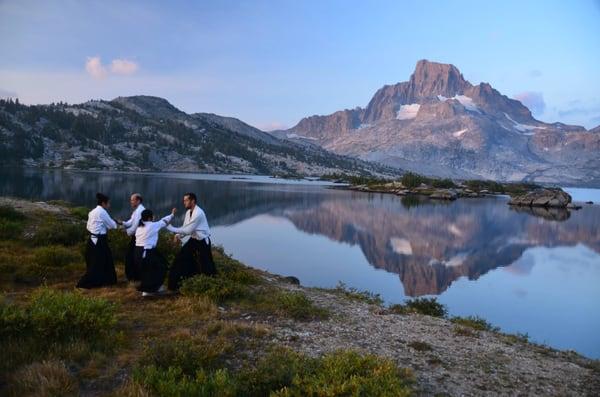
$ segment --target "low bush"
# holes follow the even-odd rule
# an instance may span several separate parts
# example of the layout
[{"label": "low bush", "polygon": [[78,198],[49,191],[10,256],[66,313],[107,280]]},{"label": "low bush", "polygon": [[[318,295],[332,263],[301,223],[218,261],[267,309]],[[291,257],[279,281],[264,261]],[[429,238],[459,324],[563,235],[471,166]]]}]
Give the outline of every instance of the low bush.
[{"label": "low bush", "polygon": [[20,212],[16,210],[12,207],[7,205],[3,205],[1,206],[0,207],[0,219],[10,221],[24,221],[25,219],[25,215]]},{"label": "low bush", "polygon": [[34,250],[34,259],[36,264],[44,267],[61,268],[76,262],[84,260],[76,249],[64,247],[64,246],[51,245],[49,246],[39,247]]},{"label": "low bush", "polygon": [[30,364],[20,369],[10,377],[8,386],[6,392],[8,396],[74,396],[78,395],[79,387],[77,380],[71,375],[63,362],[59,361],[44,361]]},{"label": "low bush", "polygon": [[69,212],[75,217],[81,220],[87,220],[89,211],[90,211],[88,208],[84,207],[73,207],[69,209]]},{"label": "low bush", "polygon": [[46,288],[40,288],[34,292],[28,305],[24,307],[7,304],[0,305],[0,334],[5,338],[18,338],[31,337],[47,343],[52,343],[80,339],[90,341],[96,340],[112,333],[116,321],[114,305],[106,300],[98,298],[85,297],[73,292],[62,292]]},{"label": "low bush", "polygon": [[0,239],[4,240],[8,240],[17,239],[21,237],[24,227],[25,216],[21,213],[17,211],[12,207],[4,205],[0,207]]},{"label": "low bush", "polygon": [[447,313],[446,307],[442,304],[438,302],[436,298],[416,298],[407,301],[403,304],[390,305],[389,309],[392,313],[401,314],[417,313],[437,317],[446,317]]},{"label": "low bush", "polygon": [[484,331],[497,332],[500,330],[499,327],[494,326],[481,317],[475,316],[469,316],[467,317],[454,317],[450,320],[454,323],[466,327],[480,331]]},{"label": "low bush", "polygon": [[275,311],[280,313],[285,316],[290,317],[296,320],[307,320],[327,318],[329,314],[327,310],[316,306],[312,302],[303,292],[288,292],[280,291],[267,298],[268,299],[273,302]]},{"label": "low bush", "polygon": [[77,223],[73,223],[66,220],[60,220],[54,217],[45,217],[36,228],[33,238],[33,243],[38,246],[53,245],[60,245],[71,246],[82,242],[88,234],[83,224]]},{"label": "low bush", "polygon": [[247,291],[247,288],[243,285],[230,280],[225,277],[220,275],[216,276],[209,276],[201,274],[184,280],[180,289],[181,294],[185,296],[196,296],[201,295],[206,296],[216,303],[221,303],[231,299],[242,297]]},{"label": "low bush", "polygon": [[333,290],[337,293],[339,293],[348,298],[353,300],[365,302],[369,304],[382,305],[383,301],[380,295],[367,291],[362,291],[357,289],[353,287],[348,287],[344,282],[339,282],[337,286]]}]

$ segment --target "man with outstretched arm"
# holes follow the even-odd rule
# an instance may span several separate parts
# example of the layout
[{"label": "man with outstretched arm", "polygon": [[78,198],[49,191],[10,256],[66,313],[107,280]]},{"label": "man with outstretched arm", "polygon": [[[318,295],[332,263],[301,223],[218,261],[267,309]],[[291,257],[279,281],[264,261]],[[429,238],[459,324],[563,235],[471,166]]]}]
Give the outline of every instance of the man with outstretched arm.
[{"label": "man with outstretched arm", "polygon": [[168,288],[173,291],[177,291],[183,280],[198,274],[212,275],[216,274],[216,269],[212,257],[210,235],[210,231],[206,216],[204,212],[197,204],[197,196],[193,193],[185,193],[183,199],[184,206],[187,210],[185,214],[184,222],[181,227],[167,226],[167,230],[176,234],[176,237],[181,241],[182,247],[180,251],[176,256],[169,273]]}]

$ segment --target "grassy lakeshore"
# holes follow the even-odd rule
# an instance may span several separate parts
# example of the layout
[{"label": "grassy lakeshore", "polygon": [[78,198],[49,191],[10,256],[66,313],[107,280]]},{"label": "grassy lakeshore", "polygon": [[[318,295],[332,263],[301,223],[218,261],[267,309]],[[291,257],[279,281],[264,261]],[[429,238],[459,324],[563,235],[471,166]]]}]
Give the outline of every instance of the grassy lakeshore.
[{"label": "grassy lakeshore", "polygon": [[[305,288],[284,277],[250,268],[228,256],[221,247],[213,250],[219,275],[214,278],[199,276],[185,282],[180,295],[147,299],[124,282],[122,261],[128,240],[122,231],[112,231],[109,237],[120,282],[115,287],[84,291],[73,290],[77,280],[84,270],[83,252],[87,209],[60,202],[41,203],[0,197],[0,367],[0,395],[215,396],[386,396],[487,394],[530,394],[593,395],[600,385],[600,364],[572,352],[563,352],[529,342],[525,335],[505,335],[481,318],[449,318],[445,308],[433,299],[416,299],[386,308],[377,295],[340,285],[333,289]],[[170,261],[178,248],[163,234],[158,247]]]}]

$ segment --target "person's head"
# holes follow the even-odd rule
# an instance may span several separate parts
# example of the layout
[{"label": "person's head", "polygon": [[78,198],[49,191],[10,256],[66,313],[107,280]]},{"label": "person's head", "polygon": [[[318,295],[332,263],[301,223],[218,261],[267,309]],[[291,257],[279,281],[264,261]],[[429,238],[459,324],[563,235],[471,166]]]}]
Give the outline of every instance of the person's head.
[{"label": "person's head", "polygon": [[100,207],[101,206],[106,209],[110,207],[109,197],[105,195],[102,193],[97,193],[96,195],[97,203]]},{"label": "person's head", "polygon": [[185,208],[188,209],[193,209],[197,203],[197,199],[195,194],[193,193],[185,193],[183,197],[183,203]]},{"label": "person's head", "polygon": [[144,209],[141,214],[141,217],[138,226],[142,227],[144,226],[144,222],[151,221],[153,221],[154,217],[153,218],[153,213],[152,211],[148,209]]},{"label": "person's head", "polygon": [[143,200],[142,196],[138,193],[133,193],[130,197],[130,204],[133,209],[137,208],[137,206],[143,202]]}]

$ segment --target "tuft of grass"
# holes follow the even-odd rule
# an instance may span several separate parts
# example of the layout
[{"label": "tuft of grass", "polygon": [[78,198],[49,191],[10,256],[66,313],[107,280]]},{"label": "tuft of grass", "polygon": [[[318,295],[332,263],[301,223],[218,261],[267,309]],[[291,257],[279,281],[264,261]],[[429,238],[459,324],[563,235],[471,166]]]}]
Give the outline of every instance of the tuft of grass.
[{"label": "tuft of grass", "polygon": [[404,304],[396,304],[389,307],[390,312],[397,314],[407,314],[416,313],[443,318],[447,316],[447,308],[442,304],[438,302],[436,298],[417,298],[406,301]]},{"label": "tuft of grass", "polygon": [[18,370],[10,377],[6,391],[8,396],[74,396],[78,395],[79,388],[77,380],[71,375],[63,362],[54,360],[32,363]]},{"label": "tuft of grass", "polygon": [[469,316],[467,317],[453,317],[451,320],[452,322],[461,326],[466,327],[480,331],[498,332],[501,328],[494,326],[484,319],[478,316]]},{"label": "tuft of grass", "polygon": [[460,326],[454,326],[453,328],[453,332],[456,336],[473,337],[477,337],[479,336],[478,332],[471,328]]},{"label": "tuft of grass", "polygon": [[379,306],[383,304],[383,300],[380,295],[367,291],[362,291],[357,289],[353,287],[349,287],[344,283],[340,281],[333,291],[353,300],[365,302],[369,304],[373,304]]}]

